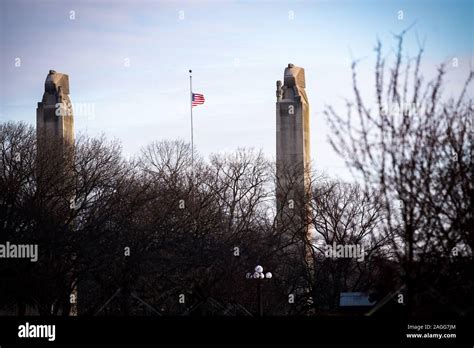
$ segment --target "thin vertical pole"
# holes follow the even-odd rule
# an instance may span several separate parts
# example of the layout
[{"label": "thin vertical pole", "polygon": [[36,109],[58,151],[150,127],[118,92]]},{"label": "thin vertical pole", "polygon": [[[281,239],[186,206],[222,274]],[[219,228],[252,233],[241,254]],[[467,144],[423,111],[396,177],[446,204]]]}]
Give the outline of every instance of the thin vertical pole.
[{"label": "thin vertical pole", "polygon": [[262,289],[261,280],[258,280],[257,278],[257,298],[259,310],[259,316],[262,317],[263,315],[263,304],[262,293]]},{"label": "thin vertical pole", "polygon": [[190,76],[190,103],[191,129],[191,166],[192,172],[194,169],[194,153],[193,134],[193,115],[192,108],[193,110],[192,103],[193,99],[192,84],[192,70],[189,70]]}]

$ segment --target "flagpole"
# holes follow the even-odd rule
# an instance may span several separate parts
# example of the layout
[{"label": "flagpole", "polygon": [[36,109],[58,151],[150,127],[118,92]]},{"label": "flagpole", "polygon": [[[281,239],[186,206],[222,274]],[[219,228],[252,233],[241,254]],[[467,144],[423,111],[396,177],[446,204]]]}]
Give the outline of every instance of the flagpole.
[{"label": "flagpole", "polygon": [[194,153],[193,134],[193,120],[192,103],[193,99],[192,84],[192,70],[189,70],[190,76],[190,106],[191,126],[191,167],[193,172],[194,160]]}]

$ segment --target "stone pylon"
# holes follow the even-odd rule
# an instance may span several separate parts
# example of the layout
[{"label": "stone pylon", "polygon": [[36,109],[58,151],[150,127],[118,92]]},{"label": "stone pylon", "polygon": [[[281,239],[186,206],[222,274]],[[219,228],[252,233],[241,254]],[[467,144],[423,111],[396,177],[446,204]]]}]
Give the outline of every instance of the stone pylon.
[{"label": "stone pylon", "polygon": [[309,104],[305,89],[305,73],[303,68],[297,67],[289,63],[284,72],[284,82],[283,87],[281,81],[277,81],[276,124],[276,159],[278,183],[277,192],[279,199],[280,208],[284,209],[288,199],[292,199],[296,201],[298,195],[303,195],[307,194],[310,187],[310,169],[311,165],[310,150],[310,113]]},{"label": "stone pylon", "polygon": [[279,216],[278,225],[290,234],[298,233],[301,237],[300,241],[305,241],[300,250],[305,256],[306,261],[310,260],[311,243],[310,224],[311,171],[310,144],[310,109],[307,95],[305,89],[305,72],[303,68],[288,64],[284,72],[284,84],[277,80],[276,100],[276,162],[277,178],[276,182],[277,208]]},{"label": "stone pylon", "polygon": [[[73,203],[75,199],[71,182],[73,179],[71,169],[74,159],[74,119],[72,106],[69,94],[69,76],[66,74],[58,73],[54,70],[50,70],[45,82],[45,89],[43,94],[42,101],[37,103],[36,118],[37,126],[36,130],[37,134],[37,150],[38,164],[37,169],[38,173],[44,172],[48,173],[52,170],[61,180],[62,185],[59,190],[59,194],[65,196],[64,211],[68,209],[74,209]],[[66,309],[69,315],[73,316],[77,315],[77,285],[72,291],[70,298],[70,307]],[[39,174],[38,188],[39,192],[48,191],[49,187],[48,176],[47,174],[43,180]],[[76,277],[71,270],[70,278]]]},{"label": "stone pylon", "polygon": [[37,135],[38,139],[50,139],[61,140],[66,144],[73,145],[74,141],[74,120],[71,102],[69,95],[69,78],[67,74],[58,73],[53,70],[50,70],[45,82],[45,89],[42,100],[37,106]]}]

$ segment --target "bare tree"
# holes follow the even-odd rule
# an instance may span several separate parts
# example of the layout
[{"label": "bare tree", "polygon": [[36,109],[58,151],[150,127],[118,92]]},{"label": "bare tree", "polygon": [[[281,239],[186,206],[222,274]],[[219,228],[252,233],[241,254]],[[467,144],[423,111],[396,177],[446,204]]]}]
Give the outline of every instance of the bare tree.
[{"label": "bare tree", "polygon": [[[389,242],[387,237],[379,233],[381,228],[384,217],[380,197],[372,192],[365,191],[360,185],[326,180],[318,183],[313,190],[312,211],[312,224],[314,228],[315,238],[314,270],[315,274],[312,286],[312,295],[314,299],[316,308],[319,312],[332,311],[338,311],[340,292],[360,291],[368,293],[376,292],[377,284],[381,273],[380,262],[387,258]],[[336,256],[336,248],[345,248],[346,246],[350,247],[352,255],[341,258]]]},{"label": "bare tree", "polygon": [[[382,53],[382,46],[380,42],[376,46],[375,85],[375,99],[373,103],[363,100],[357,79],[357,61],[352,66],[354,101],[347,100],[347,113],[344,118],[331,107],[326,108],[325,114],[333,130],[330,141],[335,151],[345,159],[348,166],[363,179],[369,188],[380,192],[386,217],[382,234],[390,239],[394,258],[400,263],[402,281],[406,286],[408,311],[413,312],[417,293],[421,294],[423,288],[433,288],[443,274],[438,267],[460,262],[458,255],[472,255],[472,234],[468,231],[472,223],[472,175],[473,171],[472,152],[472,103],[467,90],[474,76],[471,71],[457,99],[447,99],[442,96],[445,75],[447,68],[446,64],[441,64],[436,75],[432,80],[425,82],[421,74],[423,46],[415,58],[403,58],[403,42],[405,31],[396,36],[397,50],[386,81],[387,62]],[[445,288],[468,286],[472,289],[472,284],[451,282],[444,280]]]}]

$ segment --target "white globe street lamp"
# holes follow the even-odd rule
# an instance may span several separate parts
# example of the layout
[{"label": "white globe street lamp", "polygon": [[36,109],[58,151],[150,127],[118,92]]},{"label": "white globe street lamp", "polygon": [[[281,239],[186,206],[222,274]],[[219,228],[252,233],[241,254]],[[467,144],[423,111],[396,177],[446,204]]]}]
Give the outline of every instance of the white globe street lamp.
[{"label": "white globe street lamp", "polygon": [[261,293],[261,280],[267,279],[271,279],[272,277],[272,273],[270,272],[263,273],[263,268],[261,265],[257,265],[253,274],[249,272],[246,274],[246,278],[249,279],[255,279],[257,282],[257,296],[259,307],[259,315],[263,317],[263,305]]}]

